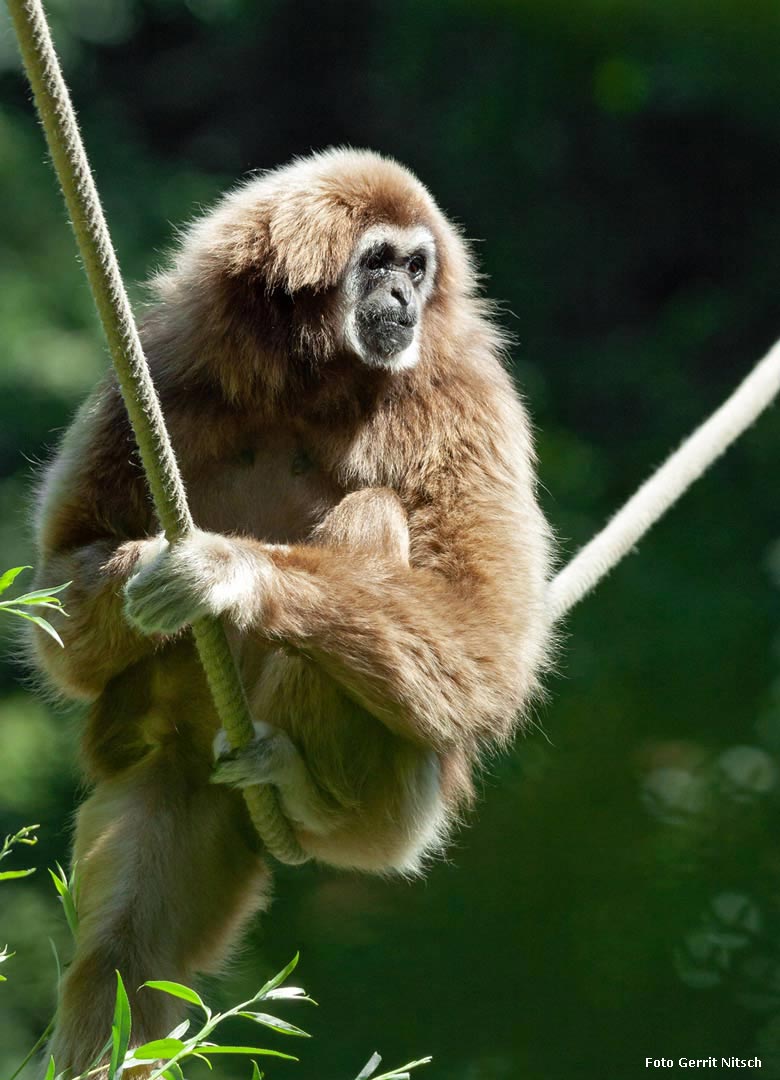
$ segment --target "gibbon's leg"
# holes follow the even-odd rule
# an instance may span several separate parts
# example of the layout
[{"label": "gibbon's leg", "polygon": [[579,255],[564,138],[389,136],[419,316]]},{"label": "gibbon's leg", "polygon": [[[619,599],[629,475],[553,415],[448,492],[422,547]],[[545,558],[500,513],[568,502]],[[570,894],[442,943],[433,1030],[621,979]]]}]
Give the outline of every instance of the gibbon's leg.
[{"label": "gibbon's leg", "polygon": [[161,752],[111,779],[102,781],[79,811],[74,852],[77,867],[79,924],[75,957],[62,982],[55,1031],[49,1048],[58,1070],[76,1074],[89,1067],[110,1036],[118,969],[132,1005],[132,1046],[165,1036],[180,1018],[181,1002],[157,990],[139,989],[145,980],[160,979],[187,982],[196,971],[207,971],[219,964],[246,919],[267,900],[269,872],[255,850],[256,839],[239,794],[187,778],[174,747],[169,755]]},{"label": "gibbon's leg", "polygon": [[[216,783],[240,787],[269,782],[278,788],[287,816],[315,834],[329,832],[338,822],[339,814],[332,802],[324,799],[299,751],[287,733],[261,720],[255,723],[255,738],[247,747],[233,751],[223,728],[213,741],[216,764],[212,779]],[[406,514],[397,496],[388,489],[365,489],[346,496],[313,532],[312,541],[319,546],[366,551],[383,559],[409,565],[409,536]],[[276,704],[287,696],[298,703],[310,694],[313,700],[321,701],[323,679],[329,681],[318,668],[300,658],[279,653],[271,659],[262,684]],[[258,712],[263,712],[262,706],[256,699],[252,702]]]}]

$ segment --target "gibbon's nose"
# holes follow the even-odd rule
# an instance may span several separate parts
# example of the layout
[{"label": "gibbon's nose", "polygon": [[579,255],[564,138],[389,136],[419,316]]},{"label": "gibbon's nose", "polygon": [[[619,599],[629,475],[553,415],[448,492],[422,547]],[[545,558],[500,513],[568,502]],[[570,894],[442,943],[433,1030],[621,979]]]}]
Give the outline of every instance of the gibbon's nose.
[{"label": "gibbon's nose", "polygon": [[399,276],[393,283],[390,292],[391,297],[396,301],[401,308],[407,308],[411,302],[413,295],[413,290],[411,284],[405,276]]}]

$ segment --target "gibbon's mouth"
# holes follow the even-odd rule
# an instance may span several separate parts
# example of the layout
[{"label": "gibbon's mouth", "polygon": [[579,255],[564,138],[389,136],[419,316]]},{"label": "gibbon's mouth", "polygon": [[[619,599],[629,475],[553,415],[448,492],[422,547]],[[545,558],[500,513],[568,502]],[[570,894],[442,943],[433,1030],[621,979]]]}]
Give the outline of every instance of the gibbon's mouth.
[{"label": "gibbon's mouth", "polygon": [[406,350],[413,343],[417,318],[416,313],[411,311],[364,310],[357,313],[356,328],[361,344],[365,351],[386,360]]}]

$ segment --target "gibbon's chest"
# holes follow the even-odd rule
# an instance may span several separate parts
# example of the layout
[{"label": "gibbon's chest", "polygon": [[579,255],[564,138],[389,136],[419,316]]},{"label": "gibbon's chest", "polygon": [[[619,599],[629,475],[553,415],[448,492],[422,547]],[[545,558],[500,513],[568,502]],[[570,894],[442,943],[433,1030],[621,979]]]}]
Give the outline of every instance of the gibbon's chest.
[{"label": "gibbon's chest", "polygon": [[274,543],[291,543],[303,541],[326,513],[341,500],[345,492],[311,447],[311,441],[287,427],[256,432],[248,431],[243,439],[240,435],[223,457],[200,465],[191,472],[185,468],[185,479],[194,520],[199,527],[211,531],[249,535]]}]

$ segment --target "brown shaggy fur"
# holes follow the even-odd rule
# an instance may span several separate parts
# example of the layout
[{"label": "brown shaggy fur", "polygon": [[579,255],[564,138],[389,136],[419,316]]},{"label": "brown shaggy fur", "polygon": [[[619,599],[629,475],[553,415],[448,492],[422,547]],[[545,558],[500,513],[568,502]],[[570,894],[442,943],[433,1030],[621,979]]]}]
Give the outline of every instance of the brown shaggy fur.
[{"label": "brown shaggy fur", "polygon": [[[261,592],[224,610],[255,715],[290,735],[332,820],[320,830],[299,829],[300,842],[323,861],[377,871],[412,868],[471,795],[471,768],[481,749],[507,741],[536,684],[549,644],[543,601],[549,550],[548,530],[535,500],[532,446],[525,412],[499,359],[501,341],[476,290],[475,272],[464,243],[419,182],[402,166],[372,153],[334,150],[247,181],[187,231],[169,269],[154,280],[157,299],[141,330],[198,527],[233,537],[229,550],[263,571]],[[84,743],[85,769],[96,788],[79,813],[75,851],[80,873],[81,926],[76,957],[64,981],[53,1051],[58,1068],[83,1069],[107,1037],[117,968],[131,991],[137,1041],[161,1037],[174,1022],[150,991],[134,992],[145,978],[186,980],[218,963],[248,915],[265,903],[267,877],[238,792],[208,783],[216,720],[188,636],[142,636],[123,616],[123,589],[158,530],[116,383],[108,377],[81,410],[46,477],[39,513],[40,581],[71,580],[61,651],[41,634],[36,641],[38,663],[62,692],[92,702]],[[436,245],[436,279],[424,310],[418,365],[396,372],[363,366],[343,345],[341,283],[352,252],[366,228],[379,224],[428,227]],[[438,822],[425,821],[428,804],[416,789],[422,762],[432,764]]]}]

